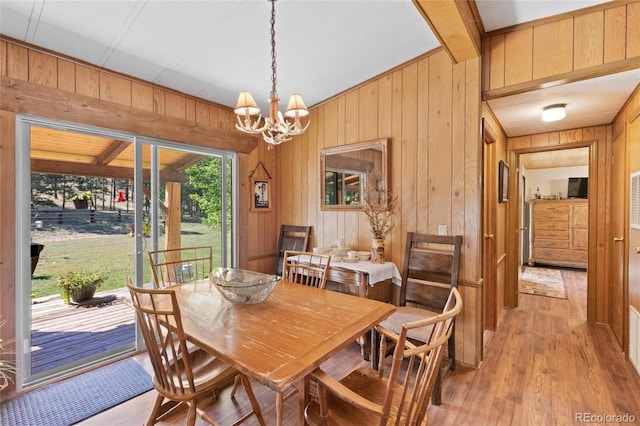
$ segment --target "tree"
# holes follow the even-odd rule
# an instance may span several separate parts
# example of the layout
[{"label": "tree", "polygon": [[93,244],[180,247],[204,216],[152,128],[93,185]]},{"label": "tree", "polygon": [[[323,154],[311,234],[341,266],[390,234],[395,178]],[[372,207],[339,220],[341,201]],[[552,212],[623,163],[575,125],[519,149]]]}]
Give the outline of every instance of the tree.
[{"label": "tree", "polygon": [[[210,157],[204,159],[195,165],[190,167],[186,171],[189,176],[190,193],[189,195],[190,199],[196,202],[199,210],[206,215],[201,222],[212,228],[219,228],[221,224],[222,214],[222,158]],[[228,186],[226,196],[227,200],[231,200],[231,185]],[[228,171],[228,182],[231,182],[231,169],[229,166]],[[231,207],[229,202],[228,206],[229,212]]]}]

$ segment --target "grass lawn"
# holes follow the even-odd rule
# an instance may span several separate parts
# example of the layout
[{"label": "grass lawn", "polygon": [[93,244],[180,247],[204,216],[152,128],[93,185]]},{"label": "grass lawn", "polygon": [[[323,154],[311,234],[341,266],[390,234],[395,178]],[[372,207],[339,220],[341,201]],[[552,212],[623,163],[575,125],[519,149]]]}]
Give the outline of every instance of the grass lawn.
[{"label": "grass lawn", "polygon": [[[134,276],[135,240],[124,233],[117,233],[97,236],[64,239],[64,240],[43,242],[44,248],[40,255],[39,261],[32,278],[32,297],[36,298],[58,294],[57,277],[71,270],[76,271],[101,271],[110,277],[97,291],[105,291],[123,287],[127,275]],[[213,246],[213,268],[220,265],[220,232],[212,230],[200,223],[188,223],[182,222],[182,246]],[[144,281],[149,283],[152,279],[146,247],[143,257],[144,275]],[[161,250],[164,245],[164,239],[162,235],[159,242]],[[149,246],[151,239],[147,239]]]}]

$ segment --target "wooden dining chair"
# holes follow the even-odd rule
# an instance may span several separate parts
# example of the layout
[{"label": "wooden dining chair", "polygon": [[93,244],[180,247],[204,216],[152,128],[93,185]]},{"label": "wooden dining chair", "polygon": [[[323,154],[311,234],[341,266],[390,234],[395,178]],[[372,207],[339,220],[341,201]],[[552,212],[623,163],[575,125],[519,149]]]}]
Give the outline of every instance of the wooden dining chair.
[{"label": "wooden dining chair", "polygon": [[200,247],[189,247],[170,249],[152,251],[148,252],[155,288],[162,288],[186,282],[195,281],[207,278],[212,270],[212,246],[202,246]]},{"label": "wooden dining chair", "polygon": [[[399,304],[398,309],[382,323],[383,326],[398,333],[402,324],[432,316],[441,313],[450,294],[452,288],[457,288],[461,253],[462,236],[445,236],[422,234],[409,232],[407,236]],[[443,367],[455,370],[455,326],[452,332],[452,336],[448,343],[447,355],[448,361]],[[425,329],[418,329],[410,332],[408,337],[414,341],[426,343],[428,336]],[[433,403],[438,406],[441,402],[441,388],[442,374],[440,371],[433,395]]]},{"label": "wooden dining chair", "polygon": [[327,275],[327,271],[330,265],[331,256],[301,251],[285,251],[283,263],[283,279],[292,282],[323,289],[326,287]]},{"label": "wooden dining chair", "polygon": [[277,253],[278,257],[275,270],[276,275],[282,276],[283,272],[283,266],[284,252],[288,250],[295,251],[307,251],[311,230],[311,226],[281,225],[281,228],[278,243]]},{"label": "wooden dining chair", "polygon": [[188,404],[187,425],[194,425],[198,414],[207,422],[214,425],[218,424],[206,412],[198,407],[198,402],[202,397],[214,396],[217,389],[231,382],[235,377],[239,377],[248,396],[252,409],[233,424],[240,424],[255,414],[261,425],[265,425],[260,407],[254,395],[248,378],[216,357],[193,345],[188,345],[183,328],[180,310],[175,293],[172,289],[154,289],[137,287],[132,284],[131,277],[126,277],[126,284],[131,295],[131,302],[136,311],[137,319],[142,332],[154,373],[153,384],[158,393],[154,407],[146,425],[152,425],[158,422],[161,417],[178,404],[183,403]]},{"label": "wooden dining chair", "polygon": [[[462,299],[457,289],[453,288],[441,314],[428,318],[403,324],[398,334],[380,325],[376,326],[377,332],[384,336],[379,347],[380,353],[380,361],[375,369],[368,367],[358,368],[339,381],[318,368],[311,374],[305,387],[305,419],[309,425],[384,425],[388,424],[401,425],[426,425],[428,403],[435,384],[442,359],[442,351],[452,332],[454,319],[462,311]],[[429,338],[426,343],[414,344],[408,338],[409,333],[420,330],[428,330]],[[390,368],[387,375],[385,355],[387,350],[387,342],[392,342],[395,346]],[[312,399],[308,384],[311,379],[317,382],[317,395]]]}]

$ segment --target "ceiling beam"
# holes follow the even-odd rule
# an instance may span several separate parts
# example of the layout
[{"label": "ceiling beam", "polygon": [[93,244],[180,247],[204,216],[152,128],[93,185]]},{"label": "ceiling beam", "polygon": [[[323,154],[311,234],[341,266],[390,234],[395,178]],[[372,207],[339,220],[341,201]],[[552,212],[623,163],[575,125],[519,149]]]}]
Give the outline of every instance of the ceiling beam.
[{"label": "ceiling beam", "polygon": [[415,6],[425,19],[440,42],[455,63],[463,62],[469,59],[480,57],[481,49],[481,34],[471,7],[467,1],[455,0],[412,0]]},{"label": "ceiling beam", "polygon": [[0,98],[2,109],[21,114],[28,110],[30,114],[124,131],[140,135],[242,153],[250,153],[258,144],[260,137],[242,133],[230,128],[217,128],[206,126],[176,118],[90,97],[68,92],[0,75]]},{"label": "ceiling beam", "polygon": [[93,164],[100,165],[106,165],[108,164],[131,145],[130,142],[127,142],[115,140],[109,144],[109,145],[100,155],[95,158]]},{"label": "ceiling beam", "polygon": [[[31,159],[31,172],[36,173],[61,174],[98,177],[111,178],[117,178],[133,180],[134,178],[133,168],[129,167],[110,166],[53,160]],[[160,171],[160,179],[166,182],[188,182],[188,176],[187,174],[172,171]],[[148,169],[143,169],[143,179],[150,179],[150,173]]]},{"label": "ceiling beam", "polygon": [[165,169],[167,170],[180,171],[192,166],[196,164],[203,159],[208,157],[200,154],[190,154],[185,156],[180,160],[172,163]]}]

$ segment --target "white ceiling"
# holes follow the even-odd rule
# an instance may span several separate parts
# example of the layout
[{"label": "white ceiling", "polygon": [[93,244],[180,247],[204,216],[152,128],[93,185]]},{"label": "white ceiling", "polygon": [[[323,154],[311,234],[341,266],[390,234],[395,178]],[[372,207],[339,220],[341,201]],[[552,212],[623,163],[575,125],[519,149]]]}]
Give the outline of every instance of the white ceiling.
[{"label": "white ceiling", "polygon": [[[630,95],[640,82],[640,68],[620,73],[547,88],[487,101],[493,111],[499,119],[508,136],[516,136],[607,124],[611,123]],[[541,118],[543,107],[555,104],[566,104],[566,112],[567,116],[564,120],[553,122],[542,122]]]},{"label": "white ceiling", "polygon": [[[266,112],[271,82],[269,31],[270,4],[265,0],[165,1],[156,0],[119,1],[0,0],[0,33],[48,49],[100,66],[234,108],[239,91],[250,90],[261,108]],[[300,92],[308,106],[312,106],[440,45],[412,2],[407,0],[280,0],[276,4],[276,31],[278,78],[277,90],[284,104],[293,92]],[[640,69],[625,73],[623,80],[608,78],[596,82],[568,85],[491,101],[490,105],[510,137],[521,134],[523,123],[532,123],[537,132],[550,131],[540,120],[541,105],[559,102],[568,104],[568,117],[558,125],[565,128],[609,123],[640,80]],[[605,0],[566,0],[544,1],[514,0],[476,0],[484,27],[488,31],[597,4]],[[580,122],[571,120],[580,114]]]}]

